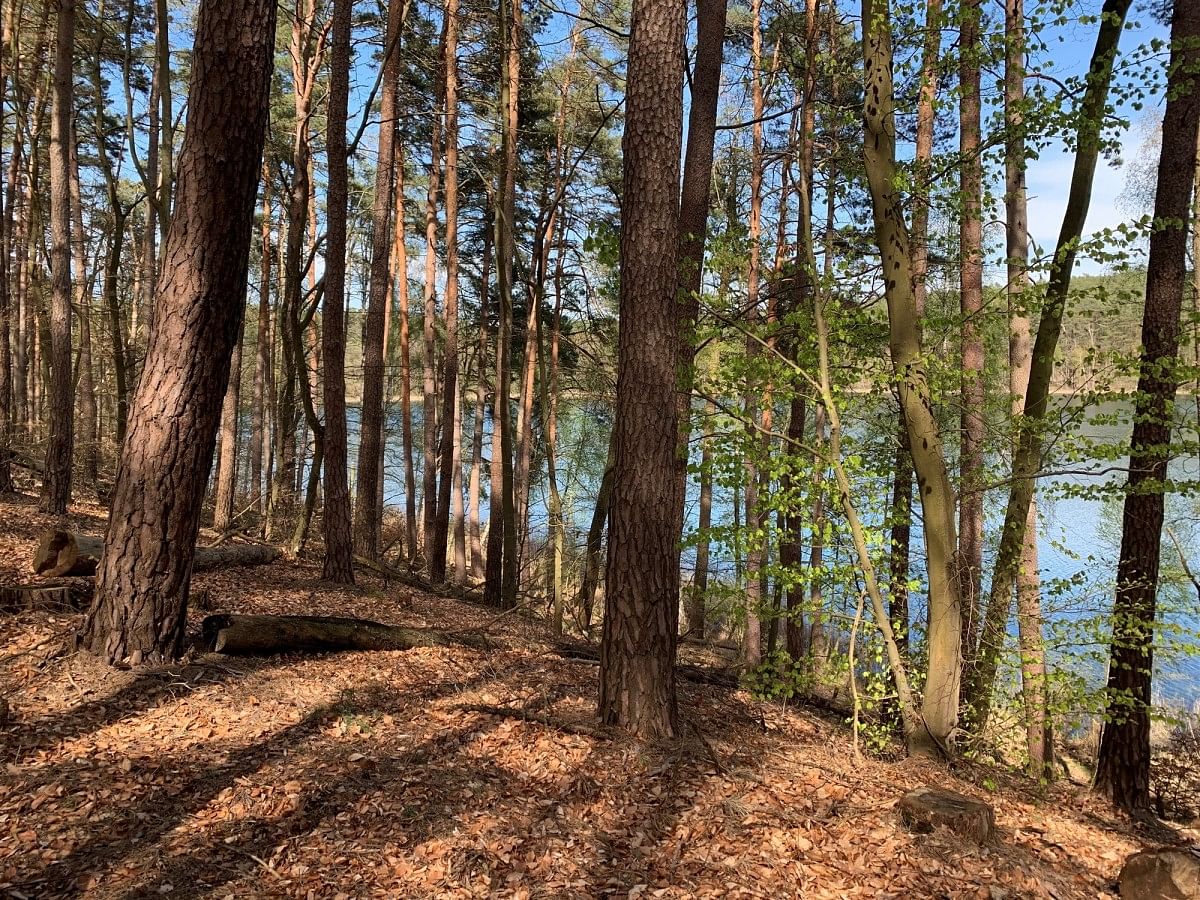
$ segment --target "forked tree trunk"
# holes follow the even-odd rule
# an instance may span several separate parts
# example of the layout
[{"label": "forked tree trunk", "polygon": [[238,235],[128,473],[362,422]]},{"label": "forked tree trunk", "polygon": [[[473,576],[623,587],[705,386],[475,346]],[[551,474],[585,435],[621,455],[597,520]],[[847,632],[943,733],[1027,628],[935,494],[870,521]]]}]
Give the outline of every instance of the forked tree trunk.
[{"label": "forked tree trunk", "polygon": [[1157,228],[1151,233],[1142,334],[1142,351],[1125,499],[1107,692],[1107,714],[1097,762],[1096,789],[1109,797],[1116,806],[1135,812],[1150,808],[1151,745],[1150,740],[1154,636],[1162,534],[1175,397],[1179,384],[1178,365],[1181,309],[1187,277],[1188,222],[1200,127],[1200,4],[1183,2],[1175,3],[1172,18],[1172,46],[1154,212]]},{"label": "forked tree trunk", "polygon": [[609,533],[604,625],[601,649],[599,712],[603,722],[625,728],[644,740],[674,736],[678,727],[674,665],[678,631],[680,564],[679,480],[676,476],[679,433],[677,364],[679,268],[678,264],[679,194],[662,188],[679,184],[682,141],[684,52],[686,0],[635,0],[632,11],[626,96],[620,274],[620,324],[615,432],[616,458]]},{"label": "forked tree trunk", "polygon": [[178,166],[178,204],[167,240],[164,269],[156,294],[157,314],[117,476],[96,599],[83,625],[82,645],[109,662],[175,657],[181,650],[194,548],[231,352],[241,324],[256,189],[266,128],[276,6],[272,0],[202,0],[196,22],[188,121]]}]

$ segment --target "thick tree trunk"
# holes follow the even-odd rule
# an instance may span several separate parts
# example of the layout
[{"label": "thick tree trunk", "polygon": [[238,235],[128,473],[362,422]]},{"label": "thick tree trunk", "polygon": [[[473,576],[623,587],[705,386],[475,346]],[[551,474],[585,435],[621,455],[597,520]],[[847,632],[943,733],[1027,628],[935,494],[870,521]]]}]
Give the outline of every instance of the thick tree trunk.
[{"label": "thick tree trunk", "polygon": [[202,0],[196,22],[188,121],[178,166],[178,205],[167,240],[164,271],[157,290],[157,313],[118,471],[96,599],[83,626],[83,646],[110,662],[175,657],[181,650],[193,554],[231,352],[241,324],[256,189],[266,128],[276,5],[272,0]]},{"label": "thick tree trunk", "polygon": [[46,468],[42,491],[42,507],[49,513],[62,515],[66,513],[71,497],[74,430],[74,414],[72,366],[72,310],[70,160],[71,124],[74,103],[73,80],[73,57],[76,11],[76,0],[58,0],[53,80],[53,109],[51,122],[50,175],[51,276],[52,280],[50,342],[51,379],[49,388],[50,430],[46,453]]},{"label": "thick tree trunk", "polygon": [[1142,350],[1124,510],[1107,693],[1107,713],[1097,764],[1096,789],[1109,797],[1115,805],[1135,813],[1149,808],[1150,800],[1150,706],[1152,698],[1153,648],[1165,496],[1178,373],[1181,310],[1187,275],[1187,242],[1190,198],[1197,162],[1197,140],[1200,129],[1200,4],[1175,3],[1172,18],[1172,47],[1154,213],[1157,228],[1151,233],[1142,334]]},{"label": "thick tree trunk", "polygon": [[[324,505],[322,523],[325,546],[322,577],[340,585],[354,583],[351,509],[348,481],[345,364],[345,293],[348,186],[346,126],[351,58],[352,0],[335,0],[332,31],[330,92],[327,135],[328,179],[325,290],[323,299],[322,342],[324,362],[323,402],[325,415],[324,456]],[[389,130],[395,127],[389,122],[383,122],[380,129]],[[400,14],[390,10],[389,18]]]},{"label": "thick tree trunk", "polygon": [[684,45],[687,8],[685,0],[635,0],[632,11],[627,80],[621,251],[619,362],[615,426],[615,473],[611,509],[601,661],[599,711],[603,722],[628,729],[643,740],[673,736],[678,728],[674,668],[679,612],[680,481],[677,476],[679,436],[678,382],[679,194],[662,186],[678,185],[682,144]]},{"label": "thick tree trunk", "polygon": [[954,493],[948,474],[937,422],[934,416],[913,293],[910,246],[896,176],[895,135],[889,0],[863,0],[865,87],[864,122],[866,133],[864,152],[873,210],[876,235],[882,259],[890,330],[890,350],[918,483],[922,485],[921,498],[929,582],[928,675],[922,705],[923,726],[910,733],[909,752],[926,754],[947,743],[957,723],[961,642],[960,597],[956,575],[956,533]]},{"label": "thick tree trunk", "polygon": [[1116,53],[1131,0],[1105,0],[1078,121],[1076,154],[1066,209],[1047,283],[1045,297],[1033,350],[1024,408],[1012,469],[1012,482],[982,626],[978,655],[966,692],[972,729],[983,731],[989,718],[992,692],[1024,546],[1036,479],[1042,464],[1044,434],[1042,426],[1049,405],[1050,383],[1076,256],[1090,204],[1092,184],[1100,148],[1100,135]]}]

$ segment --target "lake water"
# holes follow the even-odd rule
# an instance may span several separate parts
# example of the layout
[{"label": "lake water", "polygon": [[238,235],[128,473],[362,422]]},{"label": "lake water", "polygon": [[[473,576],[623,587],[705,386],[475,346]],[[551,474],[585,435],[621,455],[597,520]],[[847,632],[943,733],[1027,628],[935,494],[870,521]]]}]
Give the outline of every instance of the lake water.
[{"label": "lake water", "polygon": [[[1093,683],[1102,683],[1120,537],[1120,486],[1124,481],[1125,458],[1112,456],[1129,443],[1128,406],[1112,403],[1095,408],[1089,421],[1070,421],[1067,411],[1060,412],[1070,434],[1056,443],[1059,460],[1049,467],[1054,474],[1039,481],[1039,549],[1049,652],[1057,665],[1078,671]],[[604,464],[612,413],[606,407],[563,404],[560,408],[559,479],[568,526],[568,543],[582,547]],[[1200,602],[1192,585],[1180,582],[1178,577],[1159,592],[1165,623],[1156,660],[1155,699],[1174,706],[1192,707],[1200,701]],[[1194,571],[1200,573],[1200,507],[1186,496],[1170,496],[1166,518]],[[404,507],[403,459],[400,436],[400,408],[389,408],[389,436],[385,452],[385,500],[389,505]],[[860,513],[868,523],[880,523],[884,504],[891,492],[890,475],[884,472],[863,476]],[[871,417],[847,409],[847,451],[865,452],[872,445],[880,459],[889,459],[885,437],[855,424]],[[990,569],[1008,490],[1003,486],[986,494],[988,548],[984,574]],[[535,539],[546,531],[548,493],[544,479],[534,483],[531,495],[531,532]],[[1169,474],[1177,482],[1200,483],[1200,458],[1194,453],[1174,458]],[[728,548],[714,544],[710,571],[713,581],[733,582],[735,561]],[[733,510],[731,490],[717,486],[714,491],[713,524],[730,522]],[[688,486],[688,529],[695,529],[698,512],[698,483],[693,477]],[[923,571],[919,514],[913,528],[913,572],[918,578]],[[413,405],[417,487],[421,490],[420,407]],[[827,549],[826,564],[843,565],[851,561],[850,547],[836,544]],[[464,408],[464,468],[469,465],[472,404]],[[1188,423],[1197,421],[1193,400],[1180,400],[1178,414]],[[350,409],[352,478],[357,440],[357,409]],[[490,422],[485,424],[484,491],[490,454]],[[684,549],[683,573],[688,579],[694,567],[694,550]],[[919,595],[912,598],[914,619],[924,616]],[[1175,552],[1165,536],[1164,568]],[[1004,478],[1004,462],[996,459],[994,478]],[[487,502],[482,503],[482,517],[487,520]],[[693,442],[694,461],[698,461],[698,446]]]}]

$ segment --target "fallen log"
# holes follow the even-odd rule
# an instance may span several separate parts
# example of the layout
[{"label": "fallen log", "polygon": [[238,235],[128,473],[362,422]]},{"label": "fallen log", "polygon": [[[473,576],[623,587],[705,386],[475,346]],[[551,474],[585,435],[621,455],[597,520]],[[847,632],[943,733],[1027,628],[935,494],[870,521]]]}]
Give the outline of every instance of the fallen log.
[{"label": "fallen log", "polygon": [[33,584],[0,587],[0,611],[15,611],[25,609],[43,609],[53,611],[76,611],[84,609],[90,604],[94,589],[94,579],[83,577],[63,577],[43,581]]},{"label": "fallen log", "polygon": [[[95,575],[103,552],[103,539],[60,529],[47,529],[40,537],[33,561],[33,569],[36,574],[48,577]],[[278,549],[268,545],[256,543],[252,544],[230,544],[217,547],[196,549],[193,564],[193,572],[231,567],[261,565],[273,561],[279,554]]]},{"label": "fallen log", "polygon": [[206,617],[201,624],[200,646],[203,650],[231,655],[269,655],[292,652],[372,651],[405,650],[421,647],[465,646],[481,650],[489,646],[486,640],[474,635],[449,633],[432,629],[388,625],[368,620],[343,617],[216,614]]}]

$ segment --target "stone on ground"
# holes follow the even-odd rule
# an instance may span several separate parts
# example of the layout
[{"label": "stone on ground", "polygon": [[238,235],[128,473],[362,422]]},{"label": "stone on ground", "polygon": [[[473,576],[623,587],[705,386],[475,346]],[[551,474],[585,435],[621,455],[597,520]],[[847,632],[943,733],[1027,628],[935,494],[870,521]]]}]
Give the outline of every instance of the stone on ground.
[{"label": "stone on ground", "polygon": [[1200,900],[1200,847],[1186,848],[1161,848],[1142,851],[1128,857],[1119,876],[1120,897],[1135,900]]}]

